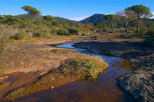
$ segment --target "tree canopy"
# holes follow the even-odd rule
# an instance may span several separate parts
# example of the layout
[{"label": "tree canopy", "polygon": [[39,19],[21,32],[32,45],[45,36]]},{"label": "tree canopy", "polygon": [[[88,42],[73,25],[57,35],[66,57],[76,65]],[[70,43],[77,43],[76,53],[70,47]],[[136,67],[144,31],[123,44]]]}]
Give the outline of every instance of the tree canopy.
[{"label": "tree canopy", "polygon": [[134,6],[127,8],[126,11],[134,11],[137,17],[139,18],[143,18],[150,17],[152,15],[150,10],[151,9],[143,5],[134,5]]},{"label": "tree canopy", "polygon": [[47,15],[43,17],[44,19],[48,21],[53,21],[51,22],[55,21],[55,18],[50,15]]},{"label": "tree canopy", "polygon": [[109,21],[114,21],[118,20],[118,15],[110,14],[111,15],[107,15],[106,14],[105,19]]},{"label": "tree canopy", "polygon": [[29,13],[27,14],[34,15],[38,15],[42,13],[37,9],[33,7],[26,5],[27,6],[23,6],[22,9],[26,11],[27,12]]}]

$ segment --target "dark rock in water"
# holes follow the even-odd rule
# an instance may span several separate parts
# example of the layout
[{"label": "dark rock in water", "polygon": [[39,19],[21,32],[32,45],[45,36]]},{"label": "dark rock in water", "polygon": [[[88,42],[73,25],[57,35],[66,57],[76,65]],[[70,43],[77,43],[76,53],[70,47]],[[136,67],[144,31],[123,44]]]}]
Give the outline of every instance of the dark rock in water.
[{"label": "dark rock in water", "polygon": [[139,101],[137,102],[154,102],[154,69],[152,68],[148,68],[139,70],[136,71],[123,76],[119,79],[119,84],[121,88],[125,91],[129,93],[137,100]]}]

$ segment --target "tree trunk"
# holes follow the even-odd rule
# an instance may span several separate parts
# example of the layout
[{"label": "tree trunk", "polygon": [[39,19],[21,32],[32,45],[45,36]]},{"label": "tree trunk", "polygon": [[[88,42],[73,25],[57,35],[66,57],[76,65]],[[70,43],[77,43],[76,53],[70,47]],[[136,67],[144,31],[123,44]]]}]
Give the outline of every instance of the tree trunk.
[{"label": "tree trunk", "polygon": [[127,20],[125,26],[126,30],[125,28],[125,33],[128,34],[128,29],[129,31],[128,27],[129,21],[127,23]]},{"label": "tree trunk", "polygon": [[137,24],[137,32],[140,28],[140,23],[138,19]]},{"label": "tree trunk", "polygon": [[137,22],[137,32],[140,28],[140,17],[138,17]]},{"label": "tree trunk", "polygon": [[111,22],[111,30],[112,34],[114,31],[113,26],[113,22]]}]

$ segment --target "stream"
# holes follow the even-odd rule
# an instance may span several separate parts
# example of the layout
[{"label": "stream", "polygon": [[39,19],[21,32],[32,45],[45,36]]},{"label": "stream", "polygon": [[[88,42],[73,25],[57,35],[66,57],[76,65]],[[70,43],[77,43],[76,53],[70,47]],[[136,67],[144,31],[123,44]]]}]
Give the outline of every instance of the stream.
[{"label": "stream", "polygon": [[[72,82],[50,90],[51,89],[41,91],[30,95],[30,97],[26,96],[28,97],[28,100],[26,97],[23,99],[26,99],[30,102],[135,102],[134,100],[129,94],[125,93],[118,88],[117,83],[117,78],[122,75],[129,73],[130,71],[123,67],[122,63],[124,60],[120,58],[116,57],[107,56],[98,54],[96,54],[85,49],[76,48],[72,45],[76,42],[69,42],[71,43],[61,44],[57,45],[58,48],[66,48],[76,50],[82,53],[94,56],[99,57],[103,59],[109,64],[109,68],[104,72],[100,75],[98,79],[94,81],[90,81],[86,80]],[[26,100],[24,101],[20,101],[19,99],[19,102],[27,102]],[[40,101],[35,101],[38,100]]]},{"label": "stream", "polygon": [[[99,79],[93,82],[87,81],[85,81],[73,82],[62,86],[53,90],[53,92],[52,92],[54,96],[53,99],[57,102],[135,102],[132,97],[125,93],[120,90],[117,85],[117,81],[116,79],[120,76],[130,72],[130,71],[122,67],[124,66],[120,65],[122,63],[123,59],[116,57],[107,56],[93,53],[85,49],[76,48],[73,46],[74,42],[64,44],[56,46],[60,48],[66,48],[76,50],[82,53],[90,55],[99,57],[103,59],[109,64],[109,68],[98,78]],[[52,96],[51,94],[50,96]]]}]

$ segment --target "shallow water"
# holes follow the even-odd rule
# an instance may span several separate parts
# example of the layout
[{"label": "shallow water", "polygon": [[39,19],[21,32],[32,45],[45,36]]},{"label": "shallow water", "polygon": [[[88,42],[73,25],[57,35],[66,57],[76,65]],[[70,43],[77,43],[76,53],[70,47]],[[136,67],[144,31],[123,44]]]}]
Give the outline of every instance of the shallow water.
[{"label": "shallow water", "polygon": [[[65,86],[60,87],[60,90],[62,94],[66,96],[62,98],[66,100],[61,100],[64,102],[102,102],[134,102],[131,96],[122,92],[117,86],[117,82],[116,80],[118,77],[127,73],[130,72],[130,71],[124,68],[123,67],[121,64],[123,60],[123,59],[116,57],[107,56],[93,53],[85,49],[76,48],[73,46],[71,45],[75,44],[72,42],[71,43],[63,44],[58,46],[58,47],[63,48],[67,48],[76,50],[89,55],[96,56],[102,58],[109,64],[109,68],[94,82],[84,81],[76,82],[64,85]],[[61,97],[61,95],[59,96],[57,91],[55,96],[60,97]],[[55,90],[56,92],[56,89]]]},{"label": "shallow water", "polygon": [[130,72],[130,71],[124,68],[123,67],[121,63],[122,63],[123,59],[115,57],[108,56],[96,54],[91,52],[84,49],[82,49],[76,48],[71,45],[75,44],[72,41],[71,43],[63,44],[56,46],[60,48],[64,48],[73,49],[82,52],[82,53],[90,55],[95,56],[102,58],[109,64],[109,68],[95,81],[89,81],[83,80],[85,81],[80,81],[72,82],[56,88],[49,90],[45,90],[32,94],[29,96],[27,96],[18,100],[18,102],[135,102],[132,97],[127,94],[122,92],[117,86],[117,82],[116,80],[118,77],[127,73]]},{"label": "shallow water", "polygon": [[14,78],[9,78],[4,81],[6,82],[13,82],[17,80]]}]

